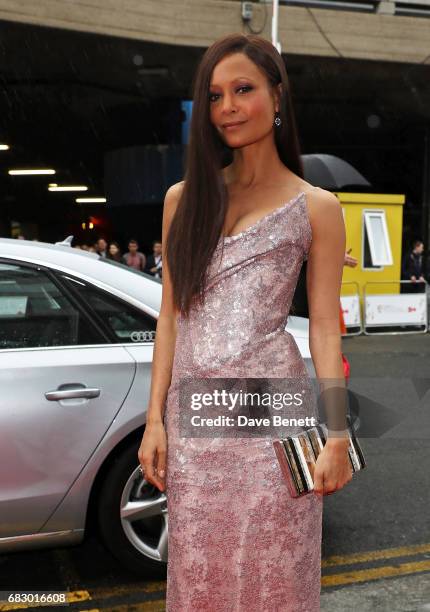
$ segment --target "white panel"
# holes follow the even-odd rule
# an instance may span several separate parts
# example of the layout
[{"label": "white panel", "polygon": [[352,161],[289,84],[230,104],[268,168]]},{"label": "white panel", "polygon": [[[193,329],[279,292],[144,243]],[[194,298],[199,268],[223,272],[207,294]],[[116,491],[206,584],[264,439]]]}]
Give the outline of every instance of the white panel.
[{"label": "white panel", "polygon": [[391,265],[393,264],[391,248],[385,216],[385,211],[364,211],[365,226],[365,230],[367,233],[371,255],[373,265],[378,266]]},{"label": "white panel", "polygon": [[370,295],[365,297],[365,317],[367,326],[408,325],[425,325],[427,322],[427,310],[426,293],[420,294],[396,294]]}]

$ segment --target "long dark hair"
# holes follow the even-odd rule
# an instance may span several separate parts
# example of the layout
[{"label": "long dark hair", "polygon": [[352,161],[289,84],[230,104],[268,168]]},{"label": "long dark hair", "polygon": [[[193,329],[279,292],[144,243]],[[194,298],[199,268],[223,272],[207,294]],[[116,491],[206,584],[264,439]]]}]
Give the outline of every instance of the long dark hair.
[{"label": "long dark hair", "polygon": [[[107,253],[106,257],[112,260],[121,262],[122,261],[122,257],[121,250],[119,243],[116,241],[110,241],[107,248]],[[110,247],[112,244],[116,246],[118,250],[116,254],[117,255],[111,255],[110,251]]]},{"label": "long dark hair", "polygon": [[228,193],[221,169],[232,161],[232,150],[222,141],[210,119],[209,98],[210,81],[215,65],[227,55],[238,52],[243,53],[263,71],[271,87],[281,84],[282,92],[279,111],[282,122],[280,128],[275,129],[275,141],[280,160],[293,172],[303,179],[303,170],[298,137],[287,72],[281,55],[269,41],[257,35],[232,33],[217,40],[206,50],[198,66],[192,85],[193,107],[182,191],[167,237],[166,253],[172,284],[173,299],[176,308],[187,317],[194,300],[204,301],[204,293],[207,276],[207,268],[221,235],[228,206]]}]

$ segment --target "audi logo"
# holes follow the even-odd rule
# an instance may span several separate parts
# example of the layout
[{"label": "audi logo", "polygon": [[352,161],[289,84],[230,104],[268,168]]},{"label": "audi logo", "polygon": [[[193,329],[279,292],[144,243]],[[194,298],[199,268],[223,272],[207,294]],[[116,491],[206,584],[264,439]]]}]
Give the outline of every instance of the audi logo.
[{"label": "audi logo", "polygon": [[130,336],[130,339],[134,342],[154,342],[155,338],[155,331],[149,330],[145,331],[133,331]]}]

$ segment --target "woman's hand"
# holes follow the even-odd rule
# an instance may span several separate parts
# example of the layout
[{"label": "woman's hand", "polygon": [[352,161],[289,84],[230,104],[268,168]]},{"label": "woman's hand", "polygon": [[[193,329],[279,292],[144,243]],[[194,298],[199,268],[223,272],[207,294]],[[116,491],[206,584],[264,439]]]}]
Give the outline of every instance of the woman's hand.
[{"label": "woman's hand", "polygon": [[144,477],[146,481],[153,484],[161,491],[165,490],[166,459],[167,441],[166,432],[162,421],[154,423],[147,423],[140,447],[138,451],[138,457],[144,473]]},{"label": "woman's hand", "polygon": [[327,441],[319,455],[315,464],[314,479],[314,492],[321,495],[328,495],[340,489],[352,479],[352,468],[348,453],[349,440],[347,441],[340,439],[332,438]]}]

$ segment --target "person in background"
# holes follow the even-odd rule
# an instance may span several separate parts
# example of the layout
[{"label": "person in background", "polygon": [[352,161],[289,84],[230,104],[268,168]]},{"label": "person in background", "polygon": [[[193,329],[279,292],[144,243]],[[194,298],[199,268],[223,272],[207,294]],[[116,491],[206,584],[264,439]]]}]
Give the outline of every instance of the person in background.
[{"label": "person in background", "polygon": [[404,266],[404,276],[405,280],[411,280],[412,284],[406,283],[406,292],[416,293],[425,292],[425,269],[423,253],[424,251],[424,243],[420,240],[415,240],[412,246],[412,250],[405,259]]},{"label": "person in background", "polygon": [[162,243],[158,240],[153,240],[153,253],[148,256],[145,271],[150,274],[157,278],[162,278]]},{"label": "person in background", "polygon": [[358,262],[358,260],[354,257],[349,254],[350,253],[352,249],[349,249],[345,254],[344,262],[344,266],[355,267],[357,266]]},{"label": "person in background", "polygon": [[96,251],[101,257],[106,258],[107,256],[107,244],[106,240],[102,237],[100,237],[97,241],[95,245],[95,249]]},{"label": "person in background", "polygon": [[146,259],[145,255],[138,250],[139,246],[137,240],[131,239],[128,245],[128,252],[123,255],[122,261],[128,266],[141,271],[144,271],[146,266]]},{"label": "person in background", "polygon": [[109,243],[109,244],[107,256],[108,259],[113,260],[118,262],[122,262],[122,257],[120,247],[118,243],[119,242],[113,241]]}]

